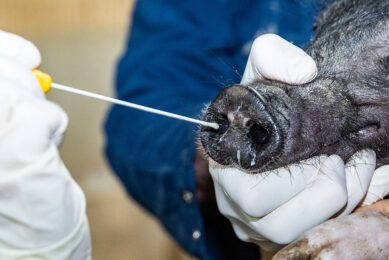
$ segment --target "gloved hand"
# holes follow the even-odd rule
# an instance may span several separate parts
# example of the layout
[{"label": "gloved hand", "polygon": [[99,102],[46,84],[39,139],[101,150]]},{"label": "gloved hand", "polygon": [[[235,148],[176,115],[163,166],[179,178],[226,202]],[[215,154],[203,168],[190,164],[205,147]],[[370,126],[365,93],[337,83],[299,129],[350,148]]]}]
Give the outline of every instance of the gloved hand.
[{"label": "gloved hand", "polygon": [[315,61],[301,49],[285,40],[279,36],[274,34],[264,34],[255,39],[251,48],[251,50],[242,79],[241,84],[247,84],[255,80],[264,78],[272,80],[278,81],[292,85],[299,85],[307,83],[313,80],[317,74],[317,69]]},{"label": "gloved hand", "polygon": [[[279,250],[280,246],[291,242],[305,231],[327,220],[336,214],[344,215],[350,213],[365,196],[375,168],[375,153],[370,150],[364,150],[354,155],[345,166],[340,156],[320,156],[283,168],[255,175],[245,173],[237,169],[223,167],[210,159],[210,171],[214,182],[217,201],[220,212],[230,220],[237,235],[242,240],[255,243],[269,251]],[[254,41],[243,78],[241,84],[246,84],[253,80],[263,77],[296,85],[306,83],[314,79],[317,73],[315,62],[302,50],[276,35],[270,34],[261,36]]]},{"label": "gloved hand", "polygon": [[0,259],[42,258],[47,259],[90,259],[91,253],[89,229],[85,211],[86,203],[84,194],[72,178],[60,158],[57,147],[67,126],[68,118],[59,106],[46,100],[38,83],[31,70],[39,66],[41,59],[38,49],[30,42],[16,35],[0,31],[0,230]]},{"label": "gloved hand", "polygon": [[[384,165],[375,170],[374,174],[371,180],[368,190],[368,192],[363,200],[362,206],[367,206],[371,205],[377,201],[381,200],[388,195],[389,195],[389,165]],[[385,211],[389,213],[389,208],[386,207]]]}]

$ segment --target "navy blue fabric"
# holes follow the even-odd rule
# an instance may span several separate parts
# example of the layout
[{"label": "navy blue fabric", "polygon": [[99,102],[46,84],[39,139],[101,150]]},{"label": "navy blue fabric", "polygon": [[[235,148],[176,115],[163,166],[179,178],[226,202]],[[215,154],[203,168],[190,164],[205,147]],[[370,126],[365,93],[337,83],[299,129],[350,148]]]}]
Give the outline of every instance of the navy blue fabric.
[{"label": "navy blue fabric", "polygon": [[[267,32],[274,32],[300,46],[307,42],[311,36],[311,29],[318,6],[307,1],[274,0],[139,0],[136,5],[126,50],[117,68],[116,87],[117,98],[192,117],[199,117],[204,104],[211,101],[223,87],[235,83],[239,83],[247,58],[250,43],[257,35]],[[107,139],[106,154],[113,169],[133,198],[159,219],[168,232],[188,253],[201,259],[228,259],[233,257],[222,253],[226,250],[216,241],[225,239],[225,234],[216,234],[204,229],[203,221],[196,197],[191,204],[182,200],[182,193],[187,190],[195,192],[193,161],[196,144],[196,132],[198,127],[192,124],[121,107],[115,105],[109,113],[105,127]],[[246,259],[259,259],[258,249],[253,245],[237,241],[233,249]],[[192,238],[192,231],[198,228],[203,236],[197,241]]]}]

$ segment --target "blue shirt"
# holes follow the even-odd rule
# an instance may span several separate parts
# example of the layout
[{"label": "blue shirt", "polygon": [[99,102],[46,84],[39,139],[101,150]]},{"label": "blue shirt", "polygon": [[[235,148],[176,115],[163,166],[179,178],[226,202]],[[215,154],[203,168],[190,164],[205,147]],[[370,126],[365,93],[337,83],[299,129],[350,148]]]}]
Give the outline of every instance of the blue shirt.
[{"label": "blue shirt", "polygon": [[[276,33],[300,46],[309,41],[314,18],[320,7],[310,1],[283,0],[139,0],[136,5],[126,50],[117,68],[116,86],[117,98],[191,117],[199,118],[204,105],[212,100],[223,87],[240,82],[252,41],[258,35],[269,32]],[[189,123],[146,113],[114,105],[109,113],[105,127],[107,139],[106,146],[106,154],[113,169],[132,197],[151,213],[157,217],[168,232],[188,253],[201,259],[259,259],[259,252],[256,246],[238,241],[227,222],[225,232],[204,230],[204,224],[196,197],[191,198],[195,191],[193,161],[196,145],[198,126]]]}]

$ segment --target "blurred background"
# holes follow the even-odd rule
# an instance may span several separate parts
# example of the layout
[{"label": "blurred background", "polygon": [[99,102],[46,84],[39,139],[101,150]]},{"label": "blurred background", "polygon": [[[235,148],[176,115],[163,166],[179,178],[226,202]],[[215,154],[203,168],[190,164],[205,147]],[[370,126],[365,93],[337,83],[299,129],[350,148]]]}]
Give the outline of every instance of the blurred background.
[{"label": "blurred background", "polygon": [[[42,70],[50,73],[56,82],[113,97],[113,82],[117,59],[122,53],[134,4],[134,0],[4,0],[0,0],[0,29],[22,35],[36,44],[42,55]],[[87,210],[92,236],[93,260],[110,259],[115,260],[128,259],[141,260],[145,259],[176,260],[190,259],[170,238],[153,218],[128,197],[125,191],[107,165],[103,153],[104,139],[102,127],[109,104],[98,101],[53,90],[48,94],[48,98],[62,106],[69,116],[69,127],[61,151],[62,157],[73,176],[83,189],[87,198]]]}]

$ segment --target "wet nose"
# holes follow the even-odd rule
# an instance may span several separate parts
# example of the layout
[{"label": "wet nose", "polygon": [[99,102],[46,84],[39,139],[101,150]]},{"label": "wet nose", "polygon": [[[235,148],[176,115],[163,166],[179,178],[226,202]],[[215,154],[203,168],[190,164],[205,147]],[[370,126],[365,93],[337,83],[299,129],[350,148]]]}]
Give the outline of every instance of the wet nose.
[{"label": "wet nose", "polygon": [[254,93],[245,87],[236,85],[223,90],[210,105],[203,120],[218,123],[220,127],[217,131],[213,129],[206,128],[202,128],[200,136],[205,150],[211,158],[220,164],[224,165],[235,166],[251,171],[255,171],[260,165],[271,159],[271,155],[279,143],[275,140],[279,139],[278,134],[277,127],[272,117],[266,109],[266,107],[262,100]]},{"label": "wet nose", "polygon": [[[241,138],[246,140],[254,147],[263,147],[269,140],[270,134],[264,125],[260,124],[264,121],[258,120],[255,116],[250,116],[247,111],[235,111],[233,112],[228,112],[227,117],[229,125],[229,128],[233,128],[236,132],[240,132]],[[234,130],[229,130],[232,131]]]},{"label": "wet nose", "polygon": [[235,111],[233,112],[228,112],[227,115],[228,120],[231,127],[234,127],[243,129],[248,128],[252,121],[248,113],[239,111]]}]

